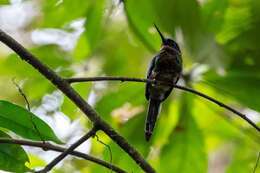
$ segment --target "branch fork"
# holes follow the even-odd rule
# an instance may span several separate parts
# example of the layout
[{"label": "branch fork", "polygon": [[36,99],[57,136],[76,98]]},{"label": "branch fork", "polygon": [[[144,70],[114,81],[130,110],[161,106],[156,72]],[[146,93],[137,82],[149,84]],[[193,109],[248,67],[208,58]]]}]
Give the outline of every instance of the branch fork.
[{"label": "branch fork", "polygon": [[[122,77],[104,77],[82,78],[71,78],[67,79],[63,78],[58,75],[52,70],[33,55],[20,44],[15,40],[0,29],[0,41],[2,42],[10,48],[20,56],[20,58],[30,64],[59,89],[73,102],[77,105],[80,110],[91,120],[94,126],[90,131],[67,149],[64,149],[62,153],[45,167],[44,169],[38,172],[47,172],[53,168],[58,162],[65,158],[68,154],[75,153],[80,154],[77,152],[73,151],[75,148],[92,136],[99,130],[102,130],[128,154],[145,172],[152,173],[156,172],[153,168],[141,155],[137,150],[133,147],[121,136],[107,123],[101,118],[98,114],[71,86],[72,83],[79,82],[102,81],[119,81],[123,82],[127,81],[134,82],[141,82],[145,83],[148,82],[152,83],[157,81],[147,79],[143,79]],[[229,106],[213,98],[193,89],[188,88],[183,86],[172,84],[166,84],[182,90],[190,92],[206,99],[234,113],[242,118],[260,132],[260,128],[243,114]],[[42,147],[48,148],[45,143]],[[0,139],[0,143],[5,141]],[[9,140],[4,142],[10,142]]]}]

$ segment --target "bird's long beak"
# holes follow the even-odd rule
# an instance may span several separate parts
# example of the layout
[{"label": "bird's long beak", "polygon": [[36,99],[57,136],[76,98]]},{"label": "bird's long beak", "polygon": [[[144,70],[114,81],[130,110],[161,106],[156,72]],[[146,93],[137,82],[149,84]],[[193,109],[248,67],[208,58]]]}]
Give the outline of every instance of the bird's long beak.
[{"label": "bird's long beak", "polygon": [[163,45],[165,43],[165,39],[161,32],[160,31],[156,24],[154,24],[155,27],[160,35],[160,36],[162,40]]}]

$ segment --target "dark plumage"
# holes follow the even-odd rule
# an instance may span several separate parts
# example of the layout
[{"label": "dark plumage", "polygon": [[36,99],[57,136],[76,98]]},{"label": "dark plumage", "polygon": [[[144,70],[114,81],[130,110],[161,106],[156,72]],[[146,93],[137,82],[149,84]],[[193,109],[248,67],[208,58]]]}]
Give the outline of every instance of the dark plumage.
[{"label": "dark plumage", "polygon": [[[154,57],[150,63],[147,72],[146,78],[164,82],[167,83],[171,83],[176,84],[181,74],[182,70],[182,60],[181,53],[180,49],[178,45],[174,40],[170,39],[165,39],[159,30],[155,24],[155,26],[160,35],[162,39],[162,44],[161,49]],[[146,99],[150,102],[149,105],[147,114],[145,130],[146,136],[146,140],[149,141],[153,131],[157,117],[160,112],[161,103],[167,98],[172,91],[173,87],[167,85],[157,84],[153,84],[147,83],[145,93]]]}]

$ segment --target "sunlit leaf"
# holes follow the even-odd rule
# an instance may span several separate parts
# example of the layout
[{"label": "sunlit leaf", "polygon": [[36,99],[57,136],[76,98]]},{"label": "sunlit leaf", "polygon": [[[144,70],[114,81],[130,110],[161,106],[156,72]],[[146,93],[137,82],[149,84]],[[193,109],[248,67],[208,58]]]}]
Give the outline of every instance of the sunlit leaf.
[{"label": "sunlit leaf", "polygon": [[[168,142],[168,138],[172,131],[178,123],[179,117],[180,116],[178,111],[179,105],[179,99],[172,100],[170,96],[162,105],[161,111],[157,120],[152,137],[151,138],[149,144],[152,143],[153,146],[160,147],[164,145],[164,144]],[[173,90],[172,94],[176,94]],[[155,159],[156,161],[156,157],[151,159]],[[144,123],[143,125],[143,130],[144,128]],[[148,109],[148,104],[147,107],[146,109]],[[147,112],[144,113],[147,114]]]},{"label": "sunlit leaf", "polygon": [[251,27],[251,21],[252,23],[250,16],[250,10],[249,8],[245,6],[244,8],[236,8],[238,7],[230,8],[228,9],[225,16],[225,21],[223,25],[222,30],[217,36],[217,38],[218,42],[223,43],[225,43],[234,38],[242,32],[246,30]]},{"label": "sunlit leaf", "polygon": [[28,154],[30,161],[27,165],[29,168],[42,167],[46,166],[46,162],[44,160],[37,156],[36,155]]},{"label": "sunlit leaf", "polygon": [[[41,46],[37,48],[31,50],[32,54],[33,54],[38,58],[48,65],[54,70],[59,70],[60,73],[62,73],[63,68],[67,67],[70,65],[71,61],[69,54],[64,51],[60,50],[57,46],[52,45],[48,45],[46,46]],[[16,54],[12,54],[6,58],[3,62],[0,73],[3,75],[12,75],[22,77],[32,77],[39,76],[39,72],[25,62],[21,61],[21,59]]]},{"label": "sunlit leaf", "polygon": [[0,126],[7,129],[12,131],[17,134],[25,138],[35,140],[41,140],[41,139],[37,131],[36,131],[32,122],[33,121],[37,128],[41,136],[44,140],[51,141],[61,144],[62,143],[56,136],[50,127],[43,121],[32,113],[23,108],[19,106],[6,101],[1,100],[0,103]]},{"label": "sunlit leaf", "polygon": [[0,5],[9,5],[10,4],[9,0],[0,0]]},{"label": "sunlit leaf", "polygon": [[89,6],[87,12],[86,17],[86,21],[85,25],[87,38],[91,52],[93,50],[100,38],[102,29],[102,21],[105,11],[105,0],[100,0],[98,1],[92,1]]},{"label": "sunlit leaf", "polygon": [[85,13],[86,13],[89,2],[90,1],[80,1],[62,0],[64,1],[56,0],[45,0],[43,5],[42,12],[44,13],[44,17],[45,19],[42,26],[45,27],[59,28],[68,22],[70,22],[76,19],[84,17]]},{"label": "sunlit leaf", "polygon": [[[31,170],[25,166],[25,163],[30,161],[26,153],[22,147],[18,145],[12,144],[8,144],[0,143],[0,169],[5,171],[16,172],[26,172]],[[0,129],[0,138],[11,138],[11,137],[2,131]]]},{"label": "sunlit leaf", "polygon": [[[228,96],[237,100],[237,102],[257,111],[260,111],[260,106],[258,94],[260,94],[259,90],[260,84],[260,77],[257,73],[256,71],[249,69],[240,70],[236,70],[228,71],[226,75],[225,76],[221,76],[219,75],[214,72],[208,72],[205,76],[206,81],[213,83],[213,87],[220,88],[220,92],[221,94],[221,90],[226,91],[228,92]],[[250,93],[255,93],[253,94],[248,94]]]},{"label": "sunlit leaf", "polygon": [[90,54],[90,50],[88,41],[86,37],[86,34],[83,33],[83,35],[82,33],[78,40],[78,42],[74,50],[74,57],[76,61],[78,61],[86,59],[86,57]]},{"label": "sunlit leaf", "polygon": [[260,171],[259,166],[258,168],[259,162],[257,159],[259,151],[259,143],[257,143],[254,141],[247,138],[245,137],[247,136],[242,136],[239,138],[237,138],[233,140],[234,149],[233,152],[230,153],[230,163],[227,168],[227,173],[231,173],[235,172],[239,173],[248,172],[253,172],[254,169],[257,164],[257,167],[254,173],[259,173]]}]

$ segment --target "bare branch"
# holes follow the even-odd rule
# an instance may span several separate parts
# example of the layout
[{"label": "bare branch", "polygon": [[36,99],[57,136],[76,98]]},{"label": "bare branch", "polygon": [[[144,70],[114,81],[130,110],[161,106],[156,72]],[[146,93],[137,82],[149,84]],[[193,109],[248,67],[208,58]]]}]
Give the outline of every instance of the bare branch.
[{"label": "bare branch", "polygon": [[[52,143],[47,143],[37,142],[26,140],[22,140],[6,138],[0,138],[0,143],[12,144],[28,146],[34,147],[41,148],[44,150],[50,150],[58,152],[63,152],[67,150],[66,148],[51,144]],[[76,151],[72,151],[68,154],[91,161],[114,171],[120,173],[125,173],[127,172],[118,167],[109,163],[94,157],[87,154]]]},{"label": "bare branch", "polygon": [[101,130],[102,130],[114,141],[142,168],[145,172],[154,173],[156,172],[151,166],[141,155],[137,150],[133,147],[121,136],[107,123],[101,118],[89,104],[85,102],[85,101],[70,85],[66,80],[62,78],[47,66],[40,61],[27,50],[20,44],[15,40],[0,29],[0,41],[2,42],[18,54],[20,58],[30,64],[58,88],[73,102],[77,105],[77,106],[94,124],[99,126]]},{"label": "bare branch", "polygon": [[73,144],[71,146],[58,156],[46,166],[43,170],[37,171],[37,173],[45,173],[49,171],[62,160],[71,152],[75,149],[80,145],[90,138],[90,137],[94,136],[98,129],[94,126],[87,134],[82,137],[77,141]]},{"label": "bare branch", "polygon": [[230,111],[239,116],[246,121],[252,126],[259,132],[260,132],[260,128],[244,114],[225,104],[207,95],[193,89],[178,85],[174,84],[165,83],[157,81],[146,79],[131,78],[125,77],[90,77],[88,78],[71,78],[65,79],[70,83],[81,82],[100,81],[119,81],[123,82],[127,81],[132,82],[137,82],[156,83],[163,83],[163,84],[172,86],[175,88],[186,91],[190,92],[206,99]]}]

